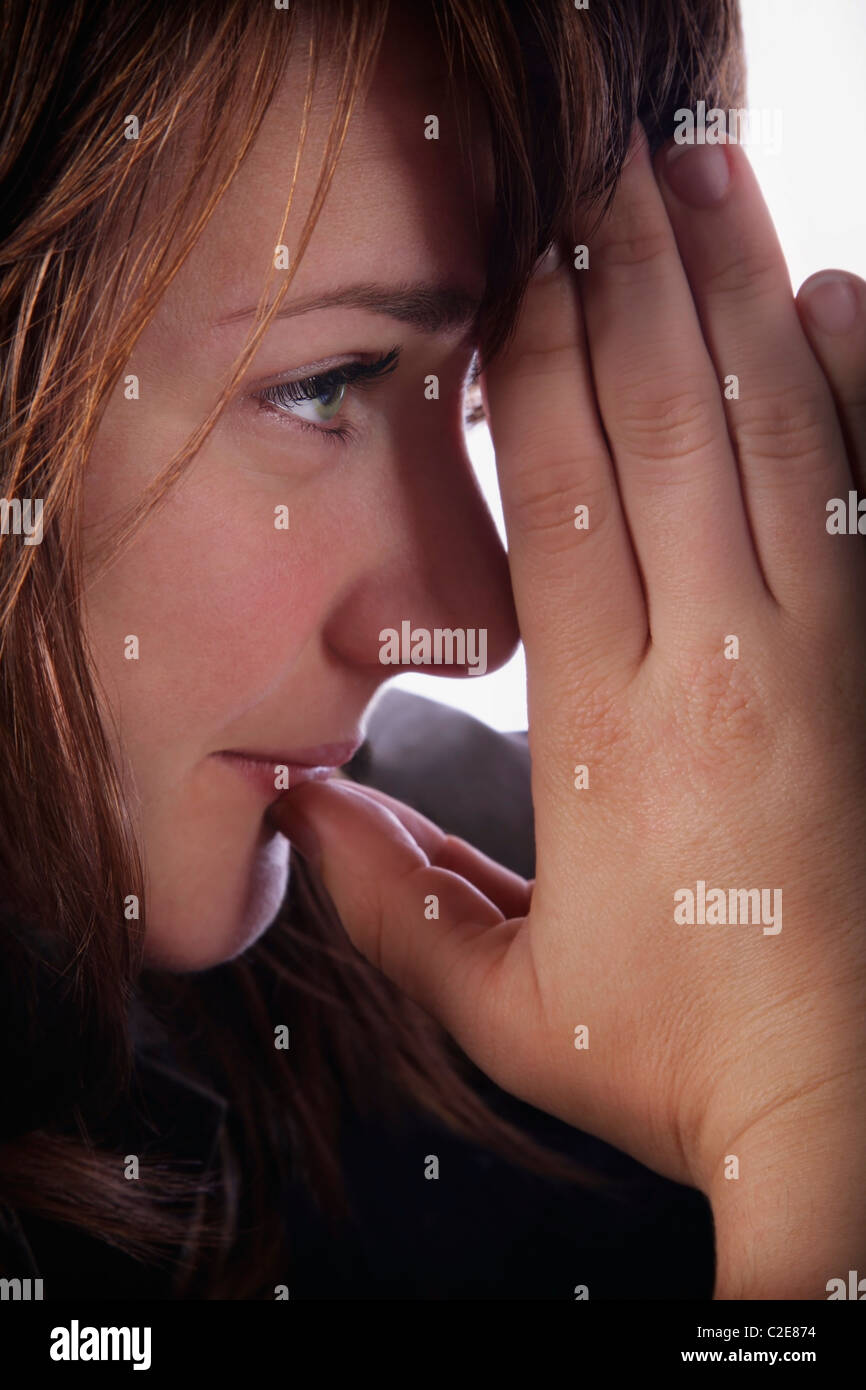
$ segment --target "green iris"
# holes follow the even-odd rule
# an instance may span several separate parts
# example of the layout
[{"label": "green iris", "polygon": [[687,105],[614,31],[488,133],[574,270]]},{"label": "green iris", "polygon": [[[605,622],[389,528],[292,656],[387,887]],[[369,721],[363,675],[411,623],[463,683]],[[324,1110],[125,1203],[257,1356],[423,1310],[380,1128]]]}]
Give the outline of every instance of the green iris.
[{"label": "green iris", "polygon": [[319,421],[328,421],[334,417],[342,405],[347,389],[347,383],[339,383],[322,392],[308,403],[315,412],[315,418]]}]

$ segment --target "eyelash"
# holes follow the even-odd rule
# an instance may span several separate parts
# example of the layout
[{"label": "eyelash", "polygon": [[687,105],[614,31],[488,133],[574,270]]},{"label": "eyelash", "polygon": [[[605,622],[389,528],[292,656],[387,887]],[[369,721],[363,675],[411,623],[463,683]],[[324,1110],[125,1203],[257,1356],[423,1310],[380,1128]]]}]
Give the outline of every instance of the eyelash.
[{"label": "eyelash", "polygon": [[[296,403],[313,399],[342,385],[364,388],[381,380],[395,370],[399,362],[400,348],[396,347],[372,363],[350,362],[310,377],[276,384],[257,393],[257,400],[266,402],[286,415],[291,415],[296,426],[321,436],[327,435],[335,442],[344,442],[352,437],[353,431],[349,426],[328,427],[314,424],[294,415],[287,407],[287,400]],[[477,354],[473,358],[466,384],[467,396],[475,402],[467,407],[465,424],[476,424],[485,414],[480,404],[480,392],[477,387],[479,364]]]},{"label": "eyelash", "polygon": [[267,402],[285,414],[292,415],[294,425],[319,435],[329,435],[334,442],[345,442],[354,432],[347,426],[328,427],[314,424],[293,415],[288,406],[288,402],[298,403],[315,398],[340,386],[366,387],[390,374],[398,365],[400,349],[395,347],[374,362],[349,362],[319,374],[298,380],[279,383],[258,393],[258,400]]}]

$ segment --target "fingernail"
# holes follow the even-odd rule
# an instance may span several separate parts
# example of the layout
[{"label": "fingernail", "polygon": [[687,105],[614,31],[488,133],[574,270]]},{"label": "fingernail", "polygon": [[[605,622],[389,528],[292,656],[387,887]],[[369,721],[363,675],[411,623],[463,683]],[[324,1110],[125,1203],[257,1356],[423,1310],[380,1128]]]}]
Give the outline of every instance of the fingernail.
[{"label": "fingernail", "polygon": [[536,263],[532,271],[533,278],[539,279],[551,274],[561,266],[562,260],[557,245],[553,241]]},{"label": "fingernail", "polygon": [[826,275],[815,277],[808,287],[802,301],[810,318],[819,330],[831,335],[845,334],[853,327],[857,318],[859,306],[855,291],[846,277],[829,271]]},{"label": "fingernail", "polygon": [[711,207],[722,200],[730,183],[730,167],[724,144],[693,145],[672,143],[667,149],[664,156],[665,175],[671,188],[678,198],[691,207],[700,208]]}]

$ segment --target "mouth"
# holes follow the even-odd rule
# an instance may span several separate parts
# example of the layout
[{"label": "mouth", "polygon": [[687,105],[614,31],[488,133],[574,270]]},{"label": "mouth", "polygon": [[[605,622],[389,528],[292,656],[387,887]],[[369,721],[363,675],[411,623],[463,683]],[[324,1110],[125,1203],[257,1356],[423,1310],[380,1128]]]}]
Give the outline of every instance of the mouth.
[{"label": "mouth", "polygon": [[270,801],[274,801],[286,791],[310,781],[325,780],[353,758],[361,745],[362,740],[320,745],[315,747],[281,752],[262,752],[247,750],[222,750],[212,756],[231,766]]}]

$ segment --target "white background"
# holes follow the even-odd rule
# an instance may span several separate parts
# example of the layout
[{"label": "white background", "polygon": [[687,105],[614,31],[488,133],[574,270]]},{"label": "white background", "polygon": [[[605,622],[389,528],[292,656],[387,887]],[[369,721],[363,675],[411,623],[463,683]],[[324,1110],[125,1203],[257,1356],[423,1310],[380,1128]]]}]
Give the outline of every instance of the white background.
[{"label": "white background", "polygon": [[[745,107],[781,110],[781,148],[777,154],[754,143],[745,143],[776,226],[788,265],[794,291],[815,271],[832,267],[848,270],[866,278],[866,112],[864,70],[866,63],[866,0],[741,0],[748,72]],[[389,684],[462,708],[499,730],[527,728],[523,647],[507,665],[489,676],[450,679],[411,672]],[[470,453],[490,508],[505,540],[492,448],[485,424],[469,432]]]}]

